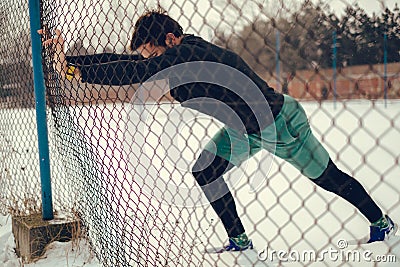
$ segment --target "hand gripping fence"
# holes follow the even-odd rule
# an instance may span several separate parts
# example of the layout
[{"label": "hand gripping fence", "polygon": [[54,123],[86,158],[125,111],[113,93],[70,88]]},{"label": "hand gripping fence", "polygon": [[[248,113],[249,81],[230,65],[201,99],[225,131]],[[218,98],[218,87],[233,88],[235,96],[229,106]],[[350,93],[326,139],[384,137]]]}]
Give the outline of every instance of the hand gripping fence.
[{"label": "hand gripping fence", "polygon": [[[285,266],[288,255],[301,266],[312,266],[324,250],[337,247],[338,240],[359,239],[369,233],[369,222],[359,209],[342,198],[321,188],[316,181],[326,166],[328,157],[343,171],[358,180],[383,213],[388,215],[395,221],[400,222],[399,196],[400,76],[400,10],[392,1],[371,1],[355,5],[350,1],[224,1],[181,0],[177,1],[79,1],[41,0],[40,5],[40,21],[47,38],[55,38],[56,28],[61,31],[68,70],[67,76],[57,69],[57,63],[63,63],[63,57],[54,45],[42,46],[42,61],[46,91],[53,201],[54,212],[71,212],[83,223],[84,235],[102,266]],[[0,210],[2,214],[27,215],[41,211],[38,152],[30,42],[28,2],[19,0],[10,0],[0,3],[0,141],[1,145]],[[149,46],[147,36],[139,38],[139,49],[131,51],[130,46],[136,22],[144,12],[161,7],[182,26],[184,36],[180,44],[164,47],[170,40],[158,30]],[[244,231],[253,242],[255,249],[241,252],[212,253],[217,248],[228,244],[228,235],[234,237]],[[356,259],[327,258],[320,260],[321,266],[352,266]],[[234,55],[211,45],[229,49],[244,60],[229,61]],[[385,253],[398,251],[399,243],[391,242]],[[314,258],[301,257],[303,251],[313,251]],[[269,252],[280,250],[288,253],[283,258]],[[147,26],[167,27],[162,23],[154,21]],[[211,43],[205,51],[198,42]],[[153,57],[143,58],[147,50]]]}]

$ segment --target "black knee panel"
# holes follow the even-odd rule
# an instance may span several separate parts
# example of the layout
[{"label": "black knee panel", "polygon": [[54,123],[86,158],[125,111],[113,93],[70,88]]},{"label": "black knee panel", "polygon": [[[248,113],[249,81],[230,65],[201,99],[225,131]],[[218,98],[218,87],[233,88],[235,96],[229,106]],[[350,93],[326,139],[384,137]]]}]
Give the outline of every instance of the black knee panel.
[{"label": "black knee panel", "polygon": [[322,188],[326,190],[340,195],[343,191],[344,190],[354,182],[356,182],[354,179],[337,168],[337,166],[333,163],[331,159],[330,158],[327,167],[323,173],[322,175],[315,179],[309,179],[312,181],[316,184]]},{"label": "black knee panel", "polygon": [[203,151],[194,165],[192,169],[192,174],[195,178],[198,184],[201,186],[211,183],[228,171],[234,166],[228,161],[212,153],[205,150]]}]

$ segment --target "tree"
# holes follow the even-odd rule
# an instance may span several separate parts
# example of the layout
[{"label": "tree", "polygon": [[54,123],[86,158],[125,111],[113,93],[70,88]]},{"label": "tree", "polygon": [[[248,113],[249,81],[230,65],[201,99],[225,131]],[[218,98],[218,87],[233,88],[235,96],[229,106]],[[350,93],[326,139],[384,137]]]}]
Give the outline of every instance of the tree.
[{"label": "tree", "polygon": [[253,22],[243,27],[241,31],[233,35],[228,35],[222,32],[217,32],[217,44],[226,46],[235,51],[244,58],[246,62],[258,72],[273,71],[276,63],[276,31],[280,31],[280,59],[284,72],[293,72],[300,69],[320,68],[328,68],[332,66],[333,35],[335,31],[337,38],[337,66],[343,66],[382,63],[385,48],[384,35],[386,35],[387,41],[386,49],[388,57],[388,62],[400,62],[400,21],[399,8],[396,6],[393,12],[386,8],[380,16],[374,14],[370,16],[357,5],[347,7],[343,18],[338,18],[335,14],[324,8],[322,1],[315,5],[310,0],[305,0],[298,10],[290,16],[280,16],[262,20],[257,19]]},{"label": "tree", "polygon": [[257,20],[243,28],[237,35],[227,36],[219,31],[217,44],[227,46],[238,53],[258,72],[272,71],[275,67],[276,63],[275,57],[277,52],[276,45],[276,31],[280,31],[280,59],[283,64],[283,71],[288,72],[292,72],[298,69],[302,69],[325,65],[326,57],[322,55],[323,53],[320,47],[327,46],[326,33],[332,27],[327,23],[327,17],[319,6],[315,7],[310,1],[305,1],[299,11],[288,17],[271,18],[270,20]]}]

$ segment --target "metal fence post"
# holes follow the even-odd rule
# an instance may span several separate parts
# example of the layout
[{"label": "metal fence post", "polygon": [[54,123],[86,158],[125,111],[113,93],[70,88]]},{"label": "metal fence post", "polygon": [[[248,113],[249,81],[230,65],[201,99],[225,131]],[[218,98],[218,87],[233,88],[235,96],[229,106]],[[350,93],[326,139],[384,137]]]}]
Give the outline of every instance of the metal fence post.
[{"label": "metal fence post", "polygon": [[32,53],[33,69],[36,110],[36,116],[38,139],[39,156],[40,166],[41,189],[42,191],[42,214],[43,220],[50,220],[54,218],[52,201],[51,182],[50,170],[49,147],[46,111],[46,101],[44,79],[42,64],[41,45],[42,47],[40,36],[37,32],[40,28],[40,0],[29,0],[30,27],[31,29]]},{"label": "metal fence post", "polygon": [[336,31],[333,31],[332,37],[333,41],[333,47],[332,45],[333,52],[332,50],[333,56],[332,61],[333,79],[333,94],[334,108],[336,108],[337,89],[336,87],[337,77],[337,35]]},{"label": "metal fence post", "polygon": [[280,32],[277,28],[276,30],[276,74],[277,88],[275,89],[279,90],[280,84]]},{"label": "metal fence post", "polygon": [[385,31],[384,36],[384,97],[385,107],[387,107],[387,95],[388,91],[387,80],[387,62],[388,64],[387,57],[387,35]]}]

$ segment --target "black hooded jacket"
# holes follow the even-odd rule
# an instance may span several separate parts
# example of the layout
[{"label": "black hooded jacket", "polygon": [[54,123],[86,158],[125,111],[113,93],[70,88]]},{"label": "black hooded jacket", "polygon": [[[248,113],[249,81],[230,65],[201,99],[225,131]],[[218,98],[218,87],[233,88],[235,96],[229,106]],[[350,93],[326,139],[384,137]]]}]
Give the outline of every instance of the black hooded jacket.
[{"label": "black hooded jacket", "polygon": [[185,107],[191,108],[214,117],[229,127],[248,134],[257,133],[272,123],[274,119],[281,110],[283,103],[283,95],[277,92],[272,88],[248,66],[242,58],[232,51],[222,48],[193,35],[185,35],[180,44],[166,50],[162,55],[148,59],[144,59],[137,55],[100,54],[83,56],[67,56],[68,64],[80,68],[82,82],[96,84],[118,86],[139,83],[143,83],[152,79],[168,79],[170,87],[170,95]]}]

